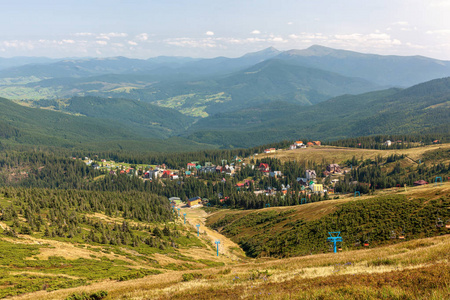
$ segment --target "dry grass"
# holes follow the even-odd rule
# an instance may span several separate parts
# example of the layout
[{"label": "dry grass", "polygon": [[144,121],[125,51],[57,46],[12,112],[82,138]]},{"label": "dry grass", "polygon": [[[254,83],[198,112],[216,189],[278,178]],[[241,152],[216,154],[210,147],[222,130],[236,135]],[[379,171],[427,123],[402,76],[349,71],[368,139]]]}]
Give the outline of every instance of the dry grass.
[{"label": "dry grass", "polygon": [[[282,150],[269,154],[259,154],[258,159],[267,157],[276,158],[283,162],[296,160],[297,161],[309,161],[318,163],[322,163],[324,161],[331,163],[341,163],[348,160],[351,160],[353,156],[359,159],[374,159],[379,155],[386,157],[395,154],[399,155],[404,154],[412,159],[417,161],[422,157],[425,152],[435,150],[440,148],[442,149],[446,149],[450,148],[450,144],[437,144],[435,145],[406,149],[379,150],[351,148],[328,146],[321,146],[309,147],[305,149],[286,150]],[[450,161],[450,159],[445,162]]]},{"label": "dry grass", "polygon": [[[294,291],[294,293],[307,292],[300,289],[289,290],[294,284],[307,284],[315,289],[306,294],[314,300],[314,291],[326,291],[328,285],[332,287],[348,284],[350,278],[355,281],[355,288],[359,289],[369,285],[373,288],[367,292],[377,291],[384,284],[392,287],[403,293],[403,285],[408,286],[417,278],[427,273],[431,278],[425,278],[424,284],[429,280],[436,280],[434,276],[443,270],[449,269],[449,263],[450,235],[406,242],[390,246],[371,249],[352,251],[335,254],[325,254],[285,259],[251,260],[247,263],[234,264],[230,274],[223,274],[223,270],[230,267],[210,268],[202,271],[204,279],[187,282],[182,282],[181,275],[186,272],[172,271],[162,274],[124,282],[113,282],[108,280],[83,287],[56,291],[48,293],[43,291],[22,296],[16,299],[62,299],[71,293],[84,291],[90,293],[100,290],[108,291],[110,299],[174,299],[178,298],[203,299],[240,299],[253,298],[255,291],[265,291],[267,297],[271,292],[271,299],[289,299],[289,293]],[[442,295],[441,289],[436,288],[435,295]],[[257,270],[267,275],[255,276]],[[380,264],[375,264],[380,259]]]}]

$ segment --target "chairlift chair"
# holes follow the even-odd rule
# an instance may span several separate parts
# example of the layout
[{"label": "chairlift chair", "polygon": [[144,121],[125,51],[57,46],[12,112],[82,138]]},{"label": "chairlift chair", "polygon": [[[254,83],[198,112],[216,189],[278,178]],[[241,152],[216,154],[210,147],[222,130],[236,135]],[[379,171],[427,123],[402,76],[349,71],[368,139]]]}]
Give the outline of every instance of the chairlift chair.
[{"label": "chairlift chair", "polygon": [[439,228],[444,226],[444,224],[441,218],[438,217],[436,221],[436,227],[437,227]]},{"label": "chairlift chair", "polygon": [[450,229],[450,220],[449,218],[446,222],[445,228],[446,227],[448,229]]},{"label": "chairlift chair", "polygon": [[402,240],[405,239],[405,233],[403,229],[402,231],[398,238]]},{"label": "chairlift chair", "polygon": [[391,230],[391,234],[390,239],[396,239],[396,232],[393,230]]},{"label": "chairlift chair", "polygon": [[364,247],[369,247],[369,239],[366,239],[363,244]]}]

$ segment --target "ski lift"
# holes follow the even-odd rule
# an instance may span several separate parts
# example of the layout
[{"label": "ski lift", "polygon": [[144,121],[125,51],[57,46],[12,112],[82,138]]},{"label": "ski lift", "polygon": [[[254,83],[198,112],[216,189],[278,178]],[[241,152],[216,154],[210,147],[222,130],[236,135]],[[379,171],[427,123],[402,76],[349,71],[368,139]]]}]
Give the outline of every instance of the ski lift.
[{"label": "ski lift", "polygon": [[440,217],[438,217],[436,221],[436,227],[437,227],[439,228],[444,226],[444,223]]},{"label": "ski lift", "polygon": [[405,238],[405,233],[403,229],[402,231],[398,238],[402,240],[406,239]]},{"label": "ski lift", "polygon": [[390,240],[391,239],[396,239],[396,232],[393,230],[391,230]]},{"label": "ski lift", "polygon": [[359,247],[361,245],[361,241],[358,239],[356,239],[354,246],[357,247]]}]

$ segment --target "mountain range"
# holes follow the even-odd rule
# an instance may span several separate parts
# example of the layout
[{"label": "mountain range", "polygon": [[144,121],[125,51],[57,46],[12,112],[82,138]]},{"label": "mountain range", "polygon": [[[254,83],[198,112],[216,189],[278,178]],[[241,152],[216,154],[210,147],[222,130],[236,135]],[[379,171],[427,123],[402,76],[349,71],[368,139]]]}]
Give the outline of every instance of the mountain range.
[{"label": "mountain range", "polygon": [[402,57],[365,54],[319,46],[313,46],[303,50],[280,51],[270,48],[236,58],[197,59],[185,57],[158,57],[145,60],[120,57],[52,60],[43,58],[0,59],[0,95],[28,107],[19,106],[5,99],[1,99],[0,126],[6,143],[55,145],[61,147],[79,147],[97,149],[103,143],[123,150],[123,140],[130,149],[149,149],[157,144],[156,149],[168,149],[161,144],[169,145],[171,150],[189,150],[201,148],[234,147],[245,147],[299,137],[322,139],[332,139],[384,133],[390,134],[444,132],[449,129],[449,78],[435,79],[450,76],[450,62],[417,56]]}]

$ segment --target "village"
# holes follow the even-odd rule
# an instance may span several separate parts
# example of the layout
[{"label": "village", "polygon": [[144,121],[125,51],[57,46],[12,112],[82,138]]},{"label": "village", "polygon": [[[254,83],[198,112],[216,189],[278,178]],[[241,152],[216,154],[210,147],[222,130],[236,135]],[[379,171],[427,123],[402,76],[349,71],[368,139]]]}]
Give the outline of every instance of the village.
[{"label": "village", "polygon": [[[140,179],[145,182],[168,186],[172,183],[174,187],[181,186],[187,182],[201,182],[205,185],[222,185],[222,188],[215,187],[213,196],[210,191],[207,196],[199,190],[198,194],[183,193],[181,198],[179,194],[172,194],[166,190],[165,196],[171,199],[173,205],[185,204],[189,207],[194,207],[198,205],[213,205],[226,206],[230,201],[231,194],[241,198],[246,194],[250,193],[256,196],[276,197],[279,204],[288,194],[291,198],[295,197],[300,204],[308,202],[312,198],[317,200],[332,197],[339,198],[340,195],[347,193],[356,195],[370,190],[371,184],[366,182],[359,182],[351,177],[351,171],[357,166],[348,161],[342,165],[327,162],[323,160],[322,164],[305,165],[293,167],[295,170],[283,168],[277,160],[277,155],[284,155],[292,152],[301,157],[304,150],[309,149],[309,153],[318,153],[313,150],[329,149],[319,141],[304,142],[299,139],[283,149],[269,148],[244,158],[236,156],[228,160],[222,159],[216,164],[206,161],[190,161],[181,166],[174,168],[163,163],[158,165],[118,163],[104,159],[84,157],[83,161],[89,166],[103,173],[104,175],[115,176],[122,175]],[[392,142],[388,140],[381,144],[387,147],[402,143],[400,141]],[[414,182],[414,186],[427,185],[427,181],[421,179]],[[346,190],[335,188],[345,181],[347,186]]]},{"label": "village", "polygon": [[[91,167],[111,176],[124,175],[139,178],[145,182],[175,182],[181,185],[184,180],[191,179],[202,181],[212,180],[214,184],[231,182],[238,193],[252,192],[256,195],[285,197],[289,193],[293,193],[293,184],[300,193],[299,197],[305,200],[313,195],[335,195],[334,185],[351,170],[347,167],[342,167],[335,163],[327,165],[325,170],[318,177],[315,169],[307,169],[296,177],[292,183],[277,184],[280,180],[285,179],[285,174],[276,169],[267,162],[256,163],[258,156],[263,153],[254,153],[251,157],[244,158],[235,156],[232,161],[222,160],[220,166],[209,162],[190,161],[183,168],[175,169],[171,168],[165,164],[155,165],[134,165],[123,163],[118,163],[104,159],[84,157],[83,161]],[[311,147],[321,147],[321,141],[306,142],[297,141],[285,149],[268,148],[264,150],[264,154],[275,154],[279,152],[305,149]],[[196,196],[190,198],[182,199],[175,197],[169,197],[173,205],[179,205],[181,201],[189,207],[194,207],[200,205],[208,205],[209,200],[204,197]],[[257,175],[242,179],[241,171],[245,169]],[[218,203],[225,203],[229,197],[223,193],[218,193]]]}]

